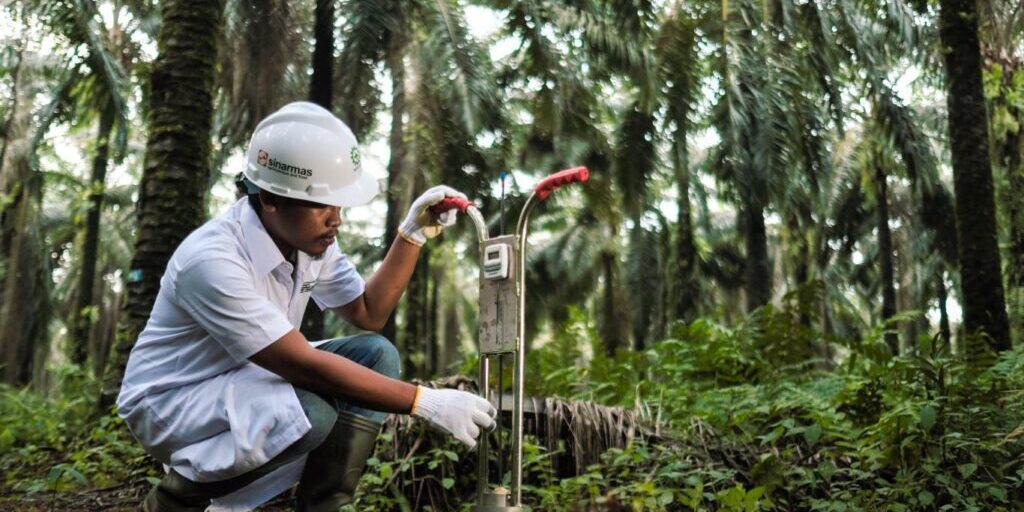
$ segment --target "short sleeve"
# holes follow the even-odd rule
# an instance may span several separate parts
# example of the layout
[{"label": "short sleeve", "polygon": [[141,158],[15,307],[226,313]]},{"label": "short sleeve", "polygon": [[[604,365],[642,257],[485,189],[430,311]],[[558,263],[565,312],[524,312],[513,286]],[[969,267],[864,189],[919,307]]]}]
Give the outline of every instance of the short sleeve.
[{"label": "short sleeve", "polygon": [[239,263],[225,258],[213,258],[190,263],[178,273],[175,282],[175,294],[177,301],[210,336],[215,340],[237,361],[244,361],[294,329],[287,317],[265,297],[256,292],[250,272]]},{"label": "short sleeve", "polygon": [[321,310],[339,307],[350,303],[365,292],[365,282],[349,259],[334,245],[325,255],[317,283],[312,293],[312,297]]}]

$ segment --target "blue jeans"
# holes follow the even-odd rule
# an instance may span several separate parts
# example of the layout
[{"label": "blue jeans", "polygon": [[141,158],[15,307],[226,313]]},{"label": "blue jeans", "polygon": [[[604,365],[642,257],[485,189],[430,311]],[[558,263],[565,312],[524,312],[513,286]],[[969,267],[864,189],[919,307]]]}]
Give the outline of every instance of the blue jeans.
[{"label": "blue jeans", "polygon": [[[400,377],[400,357],[394,345],[384,337],[375,333],[365,333],[357,335],[335,339],[318,346],[317,349],[327,351],[344,357],[385,376],[396,378]],[[336,397],[327,397],[296,387],[296,393],[305,412],[313,425],[313,430],[317,429],[319,423],[324,423],[329,431],[333,426],[338,411],[347,411],[364,416],[374,421],[381,422],[386,418],[387,413],[364,408]]]}]

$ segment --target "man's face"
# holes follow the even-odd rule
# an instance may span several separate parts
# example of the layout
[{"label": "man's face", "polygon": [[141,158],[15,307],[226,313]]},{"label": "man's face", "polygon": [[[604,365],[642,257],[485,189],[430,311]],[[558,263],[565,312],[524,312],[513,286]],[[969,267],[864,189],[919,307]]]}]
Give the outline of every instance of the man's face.
[{"label": "man's face", "polygon": [[270,205],[263,203],[264,223],[275,239],[312,256],[318,256],[328,249],[335,241],[338,229],[341,224],[340,208],[311,202],[292,199],[277,205]]}]

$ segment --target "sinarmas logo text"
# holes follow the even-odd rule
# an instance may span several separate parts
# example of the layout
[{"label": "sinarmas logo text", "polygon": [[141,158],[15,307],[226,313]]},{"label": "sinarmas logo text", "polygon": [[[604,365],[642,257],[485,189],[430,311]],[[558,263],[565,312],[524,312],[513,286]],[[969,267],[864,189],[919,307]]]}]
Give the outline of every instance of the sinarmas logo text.
[{"label": "sinarmas logo text", "polygon": [[312,169],[299,167],[287,164],[272,158],[270,158],[266,165],[269,169],[296,177],[299,177],[304,179],[312,176]]}]

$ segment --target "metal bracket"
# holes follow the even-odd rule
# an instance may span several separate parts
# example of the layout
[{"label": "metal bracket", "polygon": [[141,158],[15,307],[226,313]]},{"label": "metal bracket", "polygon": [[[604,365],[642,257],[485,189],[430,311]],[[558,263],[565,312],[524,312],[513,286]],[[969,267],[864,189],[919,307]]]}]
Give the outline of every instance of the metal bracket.
[{"label": "metal bracket", "polygon": [[506,235],[485,240],[481,245],[481,255],[485,254],[486,248],[493,245],[504,244],[510,247],[508,258],[509,271],[507,279],[485,279],[483,267],[480,272],[479,318],[478,323],[481,355],[512,353],[518,350],[519,340],[516,332],[519,320],[517,316],[518,306],[518,274],[519,270],[518,245],[518,237],[514,235]]}]

